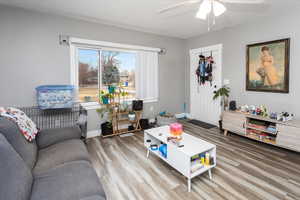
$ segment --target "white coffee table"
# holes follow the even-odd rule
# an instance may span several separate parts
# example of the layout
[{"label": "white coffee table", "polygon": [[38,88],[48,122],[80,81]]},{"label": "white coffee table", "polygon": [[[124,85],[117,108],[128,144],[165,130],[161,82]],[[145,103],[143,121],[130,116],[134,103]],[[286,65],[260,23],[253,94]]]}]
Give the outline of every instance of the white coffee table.
[{"label": "white coffee table", "polygon": [[[184,132],[182,136],[181,145],[185,145],[183,147],[179,147],[170,142],[167,142],[167,138],[170,134],[169,126],[164,126],[156,128],[150,129],[144,131],[144,143],[147,149],[147,157],[149,157],[150,152],[154,154],[166,162],[183,175],[188,178],[188,191],[191,192],[191,179],[207,171],[208,171],[210,179],[212,180],[211,169],[216,166],[216,147],[215,145],[185,133]],[[205,154],[207,151],[210,155],[210,157],[214,160],[213,165],[205,165],[201,168],[194,172],[191,172],[191,167],[192,163],[191,161],[191,157],[201,154]],[[159,146],[162,143],[167,144],[167,158],[163,157],[158,150],[151,150],[150,146],[155,144]],[[152,142],[146,142],[150,140]]]}]

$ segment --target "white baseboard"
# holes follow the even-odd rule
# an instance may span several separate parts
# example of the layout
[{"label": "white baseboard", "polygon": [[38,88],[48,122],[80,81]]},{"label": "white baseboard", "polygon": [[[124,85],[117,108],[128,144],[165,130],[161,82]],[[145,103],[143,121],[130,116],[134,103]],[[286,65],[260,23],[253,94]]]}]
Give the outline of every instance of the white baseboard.
[{"label": "white baseboard", "polygon": [[89,138],[96,137],[101,135],[101,131],[99,130],[91,130],[93,131],[88,131],[87,134],[87,138]]},{"label": "white baseboard", "polygon": [[175,114],[175,117],[180,119],[181,118],[185,118],[192,119],[192,117],[190,113],[181,113],[179,114]]},{"label": "white baseboard", "polygon": [[191,119],[193,119],[192,115],[190,113],[186,113],[186,118]]}]

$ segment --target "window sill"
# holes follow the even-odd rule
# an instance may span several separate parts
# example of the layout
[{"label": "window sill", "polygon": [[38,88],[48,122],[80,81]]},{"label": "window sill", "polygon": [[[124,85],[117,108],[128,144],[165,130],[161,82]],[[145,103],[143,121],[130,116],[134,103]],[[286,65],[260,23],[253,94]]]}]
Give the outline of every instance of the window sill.
[{"label": "window sill", "polygon": [[82,102],[84,103],[80,103],[80,104],[84,109],[89,110],[95,110],[101,108],[101,105],[97,102]]},{"label": "window sill", "polygon": [[[95,110],[101,108],[102,105],[97,102],[83,102],[81,103],[80,103],[82,107],[86,109],[87,110]],[[158,99],[147,99],[149,100],[144,100],[143,103],[153,103],[158,102]],[[131,100],[126,100],[129,101],[133,101]]]}]

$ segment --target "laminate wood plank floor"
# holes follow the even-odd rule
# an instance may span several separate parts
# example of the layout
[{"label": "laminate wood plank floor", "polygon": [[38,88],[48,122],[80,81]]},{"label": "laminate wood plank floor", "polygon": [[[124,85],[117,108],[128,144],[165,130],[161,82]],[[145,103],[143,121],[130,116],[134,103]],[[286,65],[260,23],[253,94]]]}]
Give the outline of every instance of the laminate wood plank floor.
[{"label": "laminate wood plank floor", "polygon": [[218,129],[204,129],[183,121],[185,132],[217,145],[217,166],[212,170],[213,180],[209,179],[208,174],[204,174],[192,179],[192,192],[187,192],[187,180],[175,170],[163,161],[153,155],[146,159],[146,149],[143,144],[143,133],[141,132],[129,137],[117,137],[103,139],[99,137],[93,138],[87,140],[87,148],[92,158],[92,162],[107,194],[108,200],[161,200],[182,200],[187,199],[192,200],[196,199],[205,200],[219,200],[223,199],[234,200],[244,200],[248,199],[261,200],[295,200],[300,199],[300,154],[294,152],[269,145],[260,143],[243,137],[232,134],[226,137],[221,134]]}]

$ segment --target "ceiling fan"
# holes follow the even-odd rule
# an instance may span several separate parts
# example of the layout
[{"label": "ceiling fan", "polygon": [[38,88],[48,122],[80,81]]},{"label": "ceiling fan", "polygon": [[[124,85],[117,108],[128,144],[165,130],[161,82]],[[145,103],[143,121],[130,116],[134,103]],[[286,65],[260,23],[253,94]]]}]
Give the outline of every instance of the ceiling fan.
[{"label": "ceiling fan", "polygon": [[180,2],[158,10],[159,15],[160,14],[185,6],[187,6],[195,4],[200,4],[198,11],[196,14],[196,18],[198,18],[204,20],[208,19],[208,30],[210,30],[210,25],[209,18],[212,17],[213,19],[213,24],[215,24],[215,18],[223,14],[227,9],[224,4],[261,4],[265,2],[265,0],[190,0],[186,1]]}]

